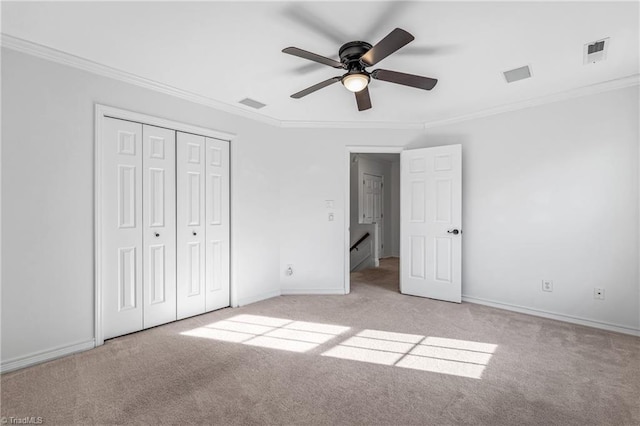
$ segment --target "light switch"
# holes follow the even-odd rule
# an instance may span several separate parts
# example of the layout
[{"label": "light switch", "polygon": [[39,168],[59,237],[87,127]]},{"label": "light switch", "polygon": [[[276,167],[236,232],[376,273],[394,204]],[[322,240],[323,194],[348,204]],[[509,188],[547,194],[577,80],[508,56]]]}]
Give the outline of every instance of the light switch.
[{"label": "light switch", "polygon": [[328,220],[330,221],[334,221],[334,213],[329,213],[328,216]]}]

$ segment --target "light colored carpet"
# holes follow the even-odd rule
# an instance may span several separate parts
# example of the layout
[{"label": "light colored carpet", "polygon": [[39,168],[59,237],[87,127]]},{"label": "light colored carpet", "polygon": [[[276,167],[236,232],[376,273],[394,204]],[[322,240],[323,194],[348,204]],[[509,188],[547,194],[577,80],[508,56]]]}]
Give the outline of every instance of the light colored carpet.
[{"label": "light colored carpet", "polygon": [[[280,424],[440,425],[455,424],[492,425],[640,425],[640,338],[464,303],[459,305],[398,294],[397,259],[387,259],[380,268],[352,274],[352,294],[345,296],[284,296],[236,309],[225,309],[108,341],[103,347],[1,376],[1,416],[42,416],[46,424]],[[287,347],[286,351],[266,346]]]}]

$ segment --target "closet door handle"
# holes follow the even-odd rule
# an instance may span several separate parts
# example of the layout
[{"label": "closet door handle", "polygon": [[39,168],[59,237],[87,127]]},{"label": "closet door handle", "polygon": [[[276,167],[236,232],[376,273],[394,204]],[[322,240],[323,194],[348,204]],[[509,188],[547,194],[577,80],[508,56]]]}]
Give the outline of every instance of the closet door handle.
[{"label": "closet door handle", "polygon": [[197,232],[196,231],[192,231],[193,236],[196,236],[197,234]]},{"label": "closet door handle", "polygon": [[161,235],[157,232],[154,233],[155,237],[159,237]]}]

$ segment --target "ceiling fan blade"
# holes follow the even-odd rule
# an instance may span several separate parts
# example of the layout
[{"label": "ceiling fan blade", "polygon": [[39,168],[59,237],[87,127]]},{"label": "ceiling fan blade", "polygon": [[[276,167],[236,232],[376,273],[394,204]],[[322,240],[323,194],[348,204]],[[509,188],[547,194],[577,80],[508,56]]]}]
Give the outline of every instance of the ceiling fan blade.
[{"label": "ceiling fan blade", "polygon": [[303,97],[316,91],[332,84],[342,79],[343,77],[337,76],[324,81],[309,87],[303,90],[292,95],[291,94],[291,98],[298,99]]},{"label": "ceiling fan blade", "polygon": [[369,40],[374,39],[379,29],[382,28],[389,27],[391,22],[396,22],[400,20],[400,15],[404,14],[411,3],[404,1],[393,1],[381,5],[376,18],[370,21],[367,26],[367,30],[363,33],[362,38],[364,40]]},{"label": "ceiling fan blade", "polygon": [[396,27],[395,29],[374,46],[360,58],[360,61],[367,66],[372,66],[401,48],[410,42],[414,40],[414,37],[406,31]]},{"label": "ceiling fan blade", "polygon": [[288,47],[284,49],[283,48],[282,52],[320,63],[326,65],[336,68],[344,68],[342,63],[332,59],[310,52],[294,47]]},{"label": "ceiling fan blade", "polygon": [[369,92],[368,87],[365,87],[364,89],[358,92],[355,92],[355,95],[357,103],[358,109],[359,111],[363,111],[371,108],[372,106]]},{"label": "ceiling fan blade", "polygon": [[431,90],[439,80],[431,78],[415,75],[381,69],[371,72],[371,77],[375,79],[408,86],[427,90]]},{"label": "ceiling fan blade", "polygon": [[344,44],[345,40],[349,39],[349,35],[344,33],[340,27],[331,23],[321,15],[313,11],[312,8],[303,5],[299,3],[295,3],[284,10],[284,16],[288,18],[296,24],[301,26],[306,30],[313,30],[317,34],[338,45]]}]

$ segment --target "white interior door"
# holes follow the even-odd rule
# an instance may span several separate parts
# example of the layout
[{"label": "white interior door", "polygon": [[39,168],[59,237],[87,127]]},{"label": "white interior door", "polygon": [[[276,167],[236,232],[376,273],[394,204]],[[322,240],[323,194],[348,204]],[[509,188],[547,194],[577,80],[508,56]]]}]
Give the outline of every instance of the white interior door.
[{"label": "white interior door", "polygon": [[143,292],[142,279],[143,275],[142,206],[142,124],[105,117],[102,128],[101,163],[103,188],[101,193],[102,215],[101,225],[102,247],[101,253],[102,311],[104,326],[103,331],[105,339],[137,331],[143,329]]},{"label": "white interior door", "polygon": [[454,302],[461,303],[461,171],[461,144],[403,151],[401,155],[401,258],[400,291],[404,294],[419,296]]},{"label": "white interior door", "polygon": [[176,160],[177,186],[177,320],[205,312],[205,172],[205,137],[181,132],[177,132]]},{"label": "white interior door", "polygon": [[377,243],[376,248],[376,258],[383,256],[384,227],[383,220],[383,177],[367,173],[363,173],[363,183],[364,223],[378,223],[376,238]]},{"label": "white interior door", "polygon": [[205,309],[209,311],[230,306],[229,263],[230,236],[229,181],[229,142],[210,138],[206,138],[206,180],[205,184],[206,190],[206,246],[205,250],[206,256],[206,284]]},{"label": "white interior door", "polygon": [[144,171],[143,184],[143,222],[144,270],[143,275],[144,285],[143,289],[144,301],[143,307],[144,329],[176,320],[176,231],[175,170],[175,131],[151,126],[143,125],[143,167]]}]

